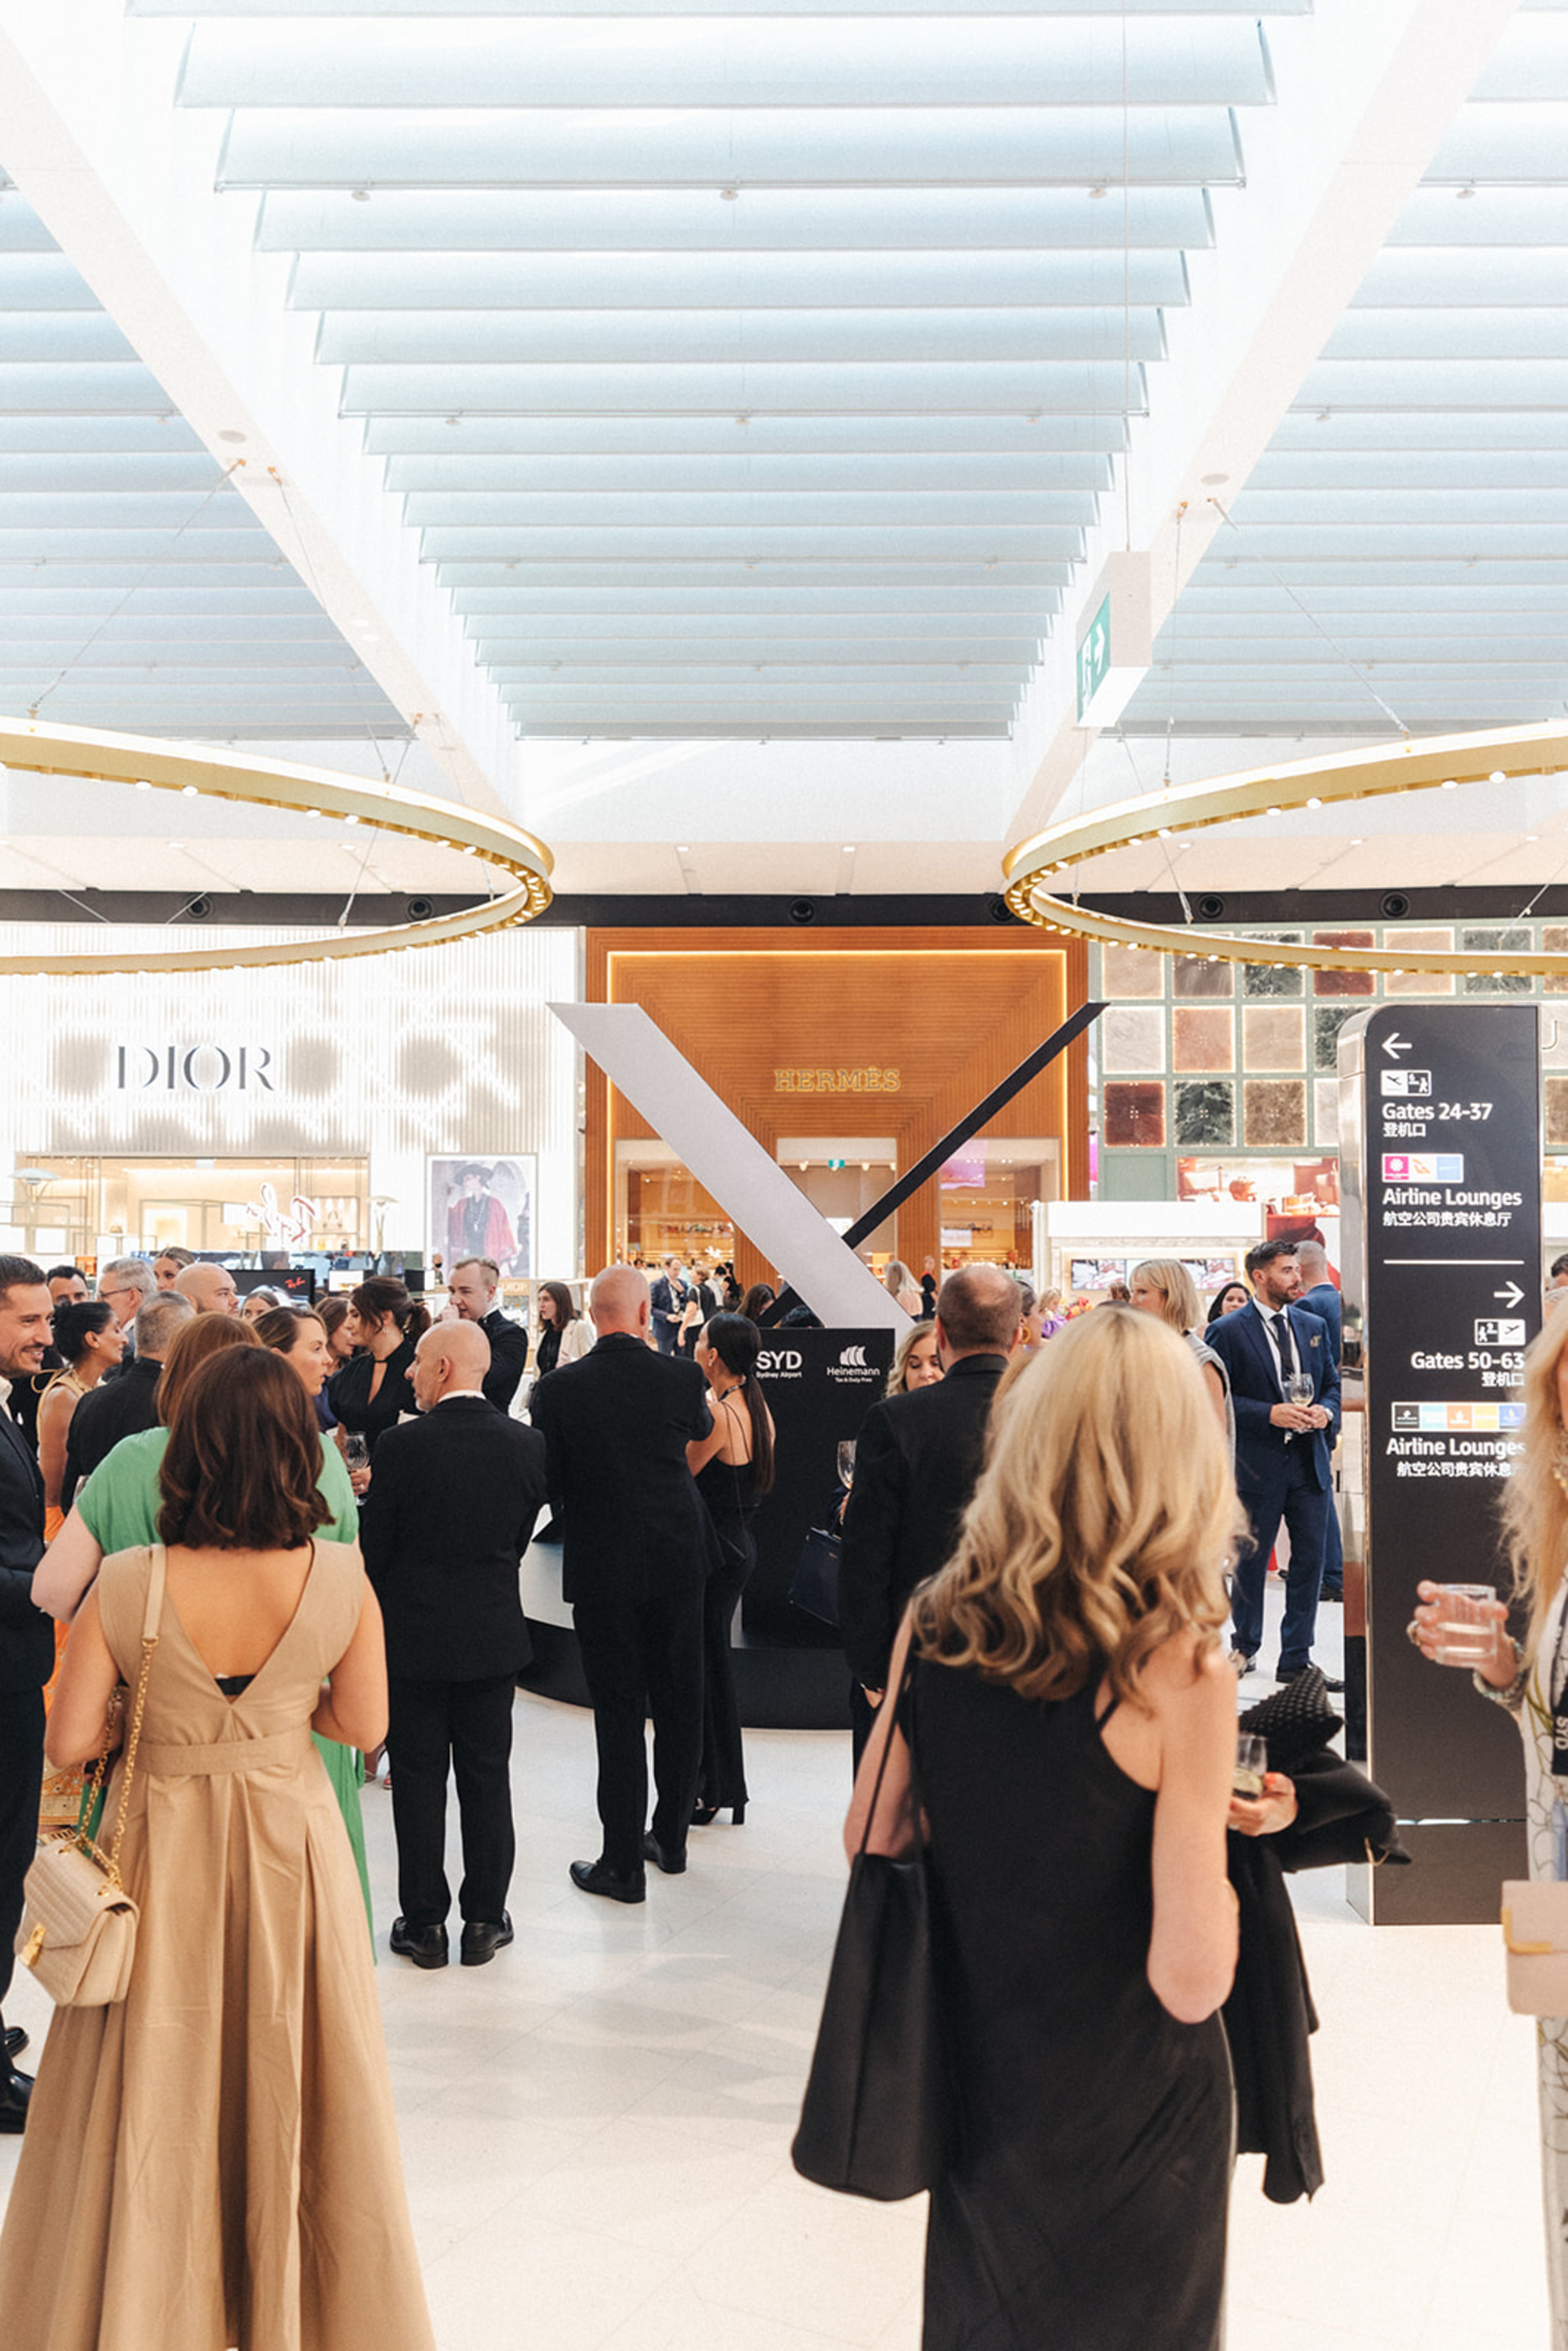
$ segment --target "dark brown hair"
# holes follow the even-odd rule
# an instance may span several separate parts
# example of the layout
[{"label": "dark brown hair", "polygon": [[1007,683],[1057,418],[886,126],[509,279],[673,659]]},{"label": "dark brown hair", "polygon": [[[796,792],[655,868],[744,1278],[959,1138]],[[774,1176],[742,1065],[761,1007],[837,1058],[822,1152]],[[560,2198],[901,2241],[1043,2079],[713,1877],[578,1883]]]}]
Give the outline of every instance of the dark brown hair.
[{"label": "dark brown hair", "polygon": [[563,1332],[579,1316],[567,1284],[557,1280],[547,1280],[538,1282],[539,1296],[549,1295],[555,1306],[557,1327]]},{"label": "dark brown hair", "polygon": [[349,1313],[349,1301],[340,1293],[329,1293],[318,1300],[311,1311],[326,1330],[329,1338],[335,1335]]},{"label": "dark brown hair", "polygon": [[392,1276],[376,1275],[369,1278],[351,1291],[350,1302],[362,1324],[378,1327],[390,1317],[404,1338],[416,1341],[431,1327],[431,1316],[423,1302],[413,1300],[403,1281]]},{"label": "dark brown hair", "polygon": [[155,1394],[156,1409],[162,1425],[170,1426],[184,1391],[197,1370],[215,1354],[237,1346],[259,1346],[254,1326],[233,1315],[202,1314],[182,1319],[168,1344]]},{"label": "dark brown hair", "polygon": [[277,1354],[255,1343],[222,1352],[199,1366],[180,1393],[160,1474],[159,1536],[163,1542],[228,1550],[291,1550],[302,1546],[332,1514],[319,1489],[323,1458],[316,1415],[300,1382]]}]

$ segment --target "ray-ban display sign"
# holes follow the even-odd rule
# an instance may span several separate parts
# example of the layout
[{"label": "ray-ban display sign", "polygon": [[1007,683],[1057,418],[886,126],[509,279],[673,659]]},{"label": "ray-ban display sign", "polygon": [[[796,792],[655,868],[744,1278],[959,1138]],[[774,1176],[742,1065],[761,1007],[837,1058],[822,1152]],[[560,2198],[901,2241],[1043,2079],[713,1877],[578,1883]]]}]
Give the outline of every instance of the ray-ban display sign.
[{"label": "ray-ban display sign", "polygon": [[1538,1008],[1529,1003],[1454,1003],[1380,1008],[1348,1023],[1340,1045],[1347,1198],[1343,1230],[1347,1322],[1362,1309],[1364,1326],[1369,1769],[1392,1800],[1419,1867],[1378,1873],[1373,1897],[1379,1917],[1415,1921],[1495,1920],[1500,1878],[1523,1874],[1523,1779],[1516,1727],[1473,1692],[1468,1674],[1428,1664],[1406,1636],[1420,1581],[1493,1584],[1506,1596],[1511,1580],[1502,1552],[1500,1505],[1522,1448],[1521,1362],[1542,1319],[1542,1136]]}]

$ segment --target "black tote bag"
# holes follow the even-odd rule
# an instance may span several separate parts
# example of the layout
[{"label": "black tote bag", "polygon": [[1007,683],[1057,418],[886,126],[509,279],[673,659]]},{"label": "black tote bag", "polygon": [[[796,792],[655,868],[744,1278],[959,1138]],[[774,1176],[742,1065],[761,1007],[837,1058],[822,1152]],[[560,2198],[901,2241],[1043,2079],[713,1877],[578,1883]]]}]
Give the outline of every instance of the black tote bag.
[{"label": "black tote bag", "polygon": [[[907,1861],[866,1852],[892,1739],[883,1753],[862,1844],[852,1869],[792,2158],[797,2172],[824,2188],[878,2200],[901,2200],[935,2186],[948,2164],[954,2136],[954,2105],[944,2054],[933,1942],[932,1890],[925,1849]],[[916,1823],[921,1817],[911,1734],[911,1798]]]}]

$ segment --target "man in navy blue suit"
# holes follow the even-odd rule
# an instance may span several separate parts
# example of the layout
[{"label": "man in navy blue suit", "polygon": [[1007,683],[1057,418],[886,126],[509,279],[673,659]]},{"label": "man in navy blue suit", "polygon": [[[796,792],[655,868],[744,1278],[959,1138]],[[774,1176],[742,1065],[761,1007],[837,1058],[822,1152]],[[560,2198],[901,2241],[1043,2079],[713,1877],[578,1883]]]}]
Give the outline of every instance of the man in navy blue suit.
[{"label": "man in navy blue suit", "polygon": [[[1323,1321],[1328,1330],[1330,1346],[1336,1367],[1343,1367],[1343,1305],[1339,1290],[1329,1278],[1328,1257],[1322,1241],[1308,1238],[1298,1245],[1298,1262],[1302,1286],[1300,1305]],[[1343,1603],[1343,1544],[1339,1517],[1331,1488],[1325,1527],[1323,1567],[1320,1596],[1322,1602]]]},{"label": "man in navy blue suit", "polygon": [[[1242,1671],[1253,1666],[1263,1636],[1263,1583],[1281,1520],[1291,1539],[1279,1670],[1281,1681],[1292,1679],[1311,1664],[1332,1485],[1331,1459],[1340,1418],[1340,1375],[1325,1323],[1299,1305],[1301,1281],[1296,1246],[1285,1241],[1263,1241],[1248,1253],[1245,1266],[1254,1291],[1250,1303],[1209,1326],[1206,1335],[1228,1372],[1235,1414],[1237,1486],[1250,1520],[1252,1549],[1237,1565],[1232,1583],[1233,1655]],[[1311,1402],[1290,1402],[1288,1381],[1300,1374],[1311,1380]]]}]

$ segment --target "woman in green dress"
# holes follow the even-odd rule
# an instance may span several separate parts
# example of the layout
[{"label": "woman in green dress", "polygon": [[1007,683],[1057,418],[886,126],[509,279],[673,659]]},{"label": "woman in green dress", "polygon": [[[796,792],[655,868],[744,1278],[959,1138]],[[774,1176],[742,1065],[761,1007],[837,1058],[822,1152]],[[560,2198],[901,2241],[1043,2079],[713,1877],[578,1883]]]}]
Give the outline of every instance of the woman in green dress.
[{"label": "woman in green dress", "polygon": [[[174,1408],[198,1366],[225,1347],[264,1344],[258,1327],[232,1315],[203,1313],[179,1327],[169,1345],[157,1391],[160,1426],[122,1438],[79,1488],[65,1523],[35,1573],[34,1604],[58,1620],[69,1622],[90,1587],[105,1555],[157,1541],[157,1516],[161,1502],[159,1477]],[[343,1817],[370,1919],[371,1907],[360,1792],[362,1782],[361,1761],[356,1750],[319,1738],[317,1741]],[[331,1514],[321,1531],[334,1541],[359,1544],[358,1507],[338,1447],[324,1444],[319,1489]],[[314,1317],[277,1310],[291,1328],[277,1335],[295,1340],[292,1349],[275,1345],[300,1376],[309,1396],[319,1394],[327,1364],[326,1334]],[[312,1342],[320,1342],[320,1363]]]}]

